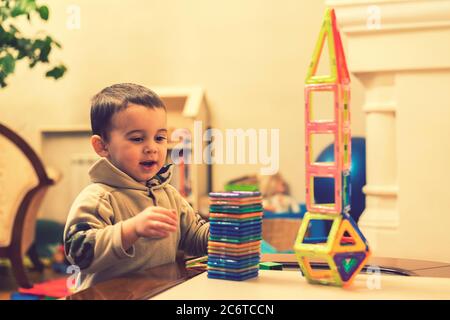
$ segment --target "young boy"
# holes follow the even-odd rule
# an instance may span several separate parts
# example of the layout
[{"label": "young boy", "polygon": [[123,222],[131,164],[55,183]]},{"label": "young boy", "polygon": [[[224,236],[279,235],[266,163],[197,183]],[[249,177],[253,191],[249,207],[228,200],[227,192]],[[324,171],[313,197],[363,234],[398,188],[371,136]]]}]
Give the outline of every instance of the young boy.
[{"label": "young boy", "polygon": [[89,173],[92,183],[83,190],[75,200],[70,210],[64,232],[65,253],[69,261],[80,268],[78,290],[84,289],[96,283],[122,275],[175,261],[178,248],[195,255],[206,254],[209,234],[209,225],[192,208],[173,186],[169,184],[172,173],[170,165],[165,165],[167,144],[166,110],[162,101],[155,93],[144,87],[133,84],[117,84],[104,89],[92,99],[91,114],[92,137],[91,143],[95,151],[101,158],[90,169]]}]

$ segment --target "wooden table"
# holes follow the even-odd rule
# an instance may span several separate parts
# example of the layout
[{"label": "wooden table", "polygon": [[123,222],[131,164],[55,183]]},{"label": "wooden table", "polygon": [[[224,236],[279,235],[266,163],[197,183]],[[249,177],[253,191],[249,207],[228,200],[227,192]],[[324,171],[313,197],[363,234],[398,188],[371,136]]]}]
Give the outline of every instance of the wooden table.
[{"label": "wooden table", "polygon": [[[350,289],[311,285],[307,283],[301,274],[296,263],[295,256],[290,254],[266,254],[261,256],[261,261],[268,261],[279,262],[283,264],[283,271],[269,271],[261,270],[258,278],[240,282],[208,279],[206,273],[201,270],[187,269],[182,261],[153,268],[141,273],[110,280],[96,285],[66,298],[70,300],[101,299],[185,299],[331,299],[450,299],[450,263],[390,258],[371,258]],[[373,280],[373,274],[367,274],[365,269],[379,267],[381,271],[381,278]]]}]

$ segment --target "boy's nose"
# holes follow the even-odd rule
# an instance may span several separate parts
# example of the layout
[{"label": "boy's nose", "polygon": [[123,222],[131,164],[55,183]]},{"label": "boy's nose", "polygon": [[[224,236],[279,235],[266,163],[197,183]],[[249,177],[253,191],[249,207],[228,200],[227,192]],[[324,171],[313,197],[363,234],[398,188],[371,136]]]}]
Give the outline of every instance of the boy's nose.
[{"label": "boy's nose", "polygon": [[145,151],[143,152],[147,154],[150,153],[156,153],[157,151],[158,150],[154,147],[150,145],[146,145],[148,146],[145,146],[143,151]]}]

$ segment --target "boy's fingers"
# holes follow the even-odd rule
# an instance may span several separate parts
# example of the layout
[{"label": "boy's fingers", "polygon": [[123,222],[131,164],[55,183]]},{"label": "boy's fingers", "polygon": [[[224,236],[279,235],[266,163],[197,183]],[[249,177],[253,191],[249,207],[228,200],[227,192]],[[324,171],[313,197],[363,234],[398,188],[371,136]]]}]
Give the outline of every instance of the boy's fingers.
[{"label": "boy's fingers", "polygon": [[156,224],[157,228],[162,230],[165,231],[173,232],[177,230],[176,226],[164,223],[165,222],[156,222]]},{"label": "boy's fingers", "polygon": [[154,213],[151,217],[150,219],[154,221],[158,221],[166,223],[170,225],[177,226],[177,220],[166,215],[157,213]]},{"label": "boy's fingers", "polygon": [[176,218],[177,217],[176,212],[174,209],[168,209],[161,207],[154,207],[152,210],[152,211],[157,212],[168,215],[169,216]]},{"label": "boy's fingers", "polygon": [[153,212],[156,212],[160,214],[166,215],[166,216],[171,218],[176,221],[177,219],[177,215],[173,212],[169,210],[169,211],[156,210]]},{"label": "boy's fingers", "polygon": [[167,214],[159,212],[152,212],[152,215],[155,216],[168,218],[175,221],[177,220],[175,216],[171,214]]},{"label": "boy's fingers", "polygon": [[149,228],[156,228],[156,229],[160,228],[164,228],[164,230],[171,231],[176,231],[177,229],[177,224],[173,222],[174,221],[169,219],[169,218],[162,216],[161,219],[152,219],[147,221],[146,227]]},{"label": "boy's fingers", "polygon": [[168,234],[176,231],[176,228],[172,226],[159,222],[154,222],[154,223],[146,228],[147,234],[163,233],[168,235]]}]

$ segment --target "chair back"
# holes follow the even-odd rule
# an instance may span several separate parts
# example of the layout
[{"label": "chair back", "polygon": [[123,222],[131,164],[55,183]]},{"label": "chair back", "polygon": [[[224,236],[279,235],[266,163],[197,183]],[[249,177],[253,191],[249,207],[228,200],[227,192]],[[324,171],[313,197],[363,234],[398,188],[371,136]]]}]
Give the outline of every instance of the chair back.
[{"label": "chair back", "polygon": [[53,184],[53,180],[49,178],[42,162],[38,156],[25,140],[12,130],[0,123],[0,247],[7,247],[14,243],[20,243],[22,254],[26,252],[31,244],[34,240],[37,215],[38,209],[48,187]]}]

